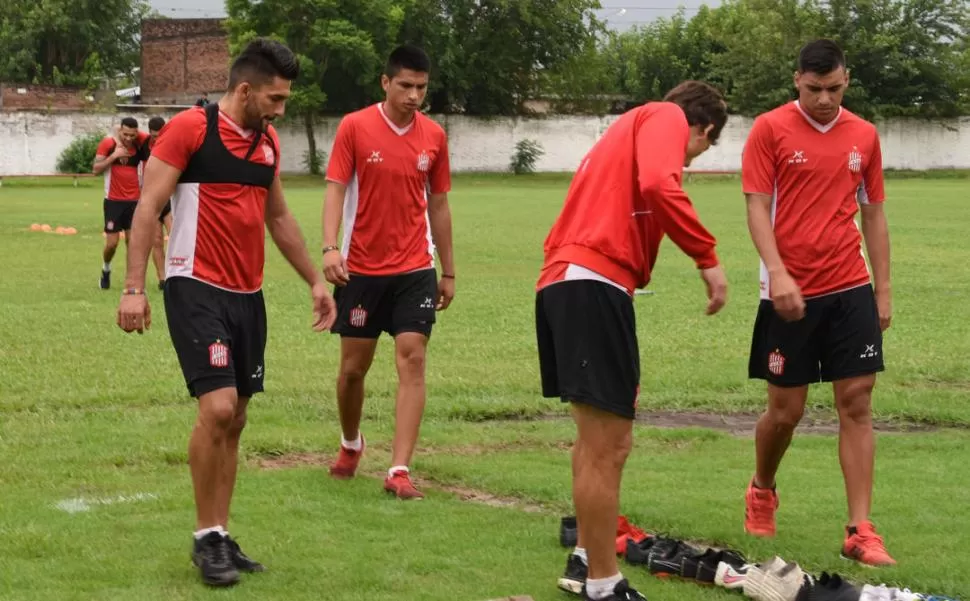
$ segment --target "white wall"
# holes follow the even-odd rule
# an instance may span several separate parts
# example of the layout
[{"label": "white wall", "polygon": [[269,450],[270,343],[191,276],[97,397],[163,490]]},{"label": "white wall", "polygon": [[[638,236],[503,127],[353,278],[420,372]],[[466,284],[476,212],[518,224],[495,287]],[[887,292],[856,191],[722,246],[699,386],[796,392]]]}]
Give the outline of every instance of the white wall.
[{"label": "white wall", "polygon": [[[538,139],[546,152],[536,166],[543,171],[570,171],[616,116],[592,117],[560,116],[537,119],[494,118],[486,119],[458,116],[440,117],[449,134],[452,164],[455,171],[498,171],[506,169],[515,143],[524,138]],[[64,113],[48,115],[30,112],[0,112],[0,175],[54,173],[57,156],[75,136],[94,131],[103,132],[126,115],[112,114]],[[885,167],[903,169],[970,168],[970,118],[942,122],[898,120],[879,123]],[[722,135],[720,143],[696,161],[692,170],[736,170],[740,168],[740,151],[751,123],[750,119],[734,117]],[[302,160],[307,147],[304,130],[299,122],[280,124],[284,172],[304,171]],[[329,152],[339,119],[329,117],[317,125],[316,134],[318,148]],[[147,114],[134,115],[147,130]],[[162,114],[167,120],[172,114]]]}]

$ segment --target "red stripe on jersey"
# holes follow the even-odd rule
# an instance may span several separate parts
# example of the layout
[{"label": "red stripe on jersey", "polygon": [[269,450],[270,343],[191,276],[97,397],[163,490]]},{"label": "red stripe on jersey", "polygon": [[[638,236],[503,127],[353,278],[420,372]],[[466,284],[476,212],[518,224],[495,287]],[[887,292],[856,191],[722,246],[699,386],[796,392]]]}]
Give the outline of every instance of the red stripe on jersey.
[{"label": "red stripe on jersey", "polygon": [[342,250],[350,272],[371,275],[391,275],[433,267],[433,248],[428,215],[428,195],[450,191],[450,167],[446,134],[439,124],[418,112],[409,127],[399,129],[384,115],[380,105],[373,105],[344,117],[338,128],[327,171],[327,179],[347,185],[344,207],[343,238]]},{"label": "red stripe on jersey", "polygon": [[[860,204],[881,203],[885,198],[880,141],[875,126],[843,108],[833,122],[826,125],[819,124],[806,115],[795,101],[759,116],[755,121],[744,147],[742,158],[742,184],[744,192],[772,196],[772,217],[776,241],[783,263],[806,297],[820,296],[867,283],[870,277],[861,246],[862,237],[855,220]],[[770,299],[768,273],[762,261],[761,276],[761,296]]]},{"label": "red stripe on jersey", "polygon": [[[182,276],[194,278],[230,291],[253,292],[262,288],[265,246],[265,206],[268,193],[265,188],[231,183],[179,183],[172,199],[173,226],[168,245],[166,277]],[[178,114],[165,125],[152,148],[152,156],[184,171],[192,155],[202,144],[206,131],[206,117],[203,108],[193,108]],[[231,153],[244,159],[252,143],[253,131],[244,129],[220,112],[219,132],[222,142]],[[273,143],[265,139],[249,160],[257,164],[272,165],[276,159],[273,144],[278,150],[279,142],[275,131],[271,126],[268,131]]]}]

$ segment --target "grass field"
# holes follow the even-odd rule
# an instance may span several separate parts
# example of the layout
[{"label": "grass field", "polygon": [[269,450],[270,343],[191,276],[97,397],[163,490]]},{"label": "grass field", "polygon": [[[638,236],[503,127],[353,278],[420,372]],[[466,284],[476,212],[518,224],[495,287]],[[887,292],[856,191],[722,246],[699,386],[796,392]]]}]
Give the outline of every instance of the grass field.
[{"label": "grass field", "polygon": [[[366,601],[412,599],[473,601],[526,593],[538,601],[567,601],[554,584],[566,560],[557,538],[559,516],[571,512],[568,447],[574,433],[563,406],[539,396],[533,325],[533,289],[545,236],[569,182],[564,176],[459,176],[452,195],[458,271],[456,303],[439,317],[428,359],[429,400],[414,472],[430,495],[422,503],[402,503],[384,496],[379,477],[389,458],[395,382],[390,344],[384,339],[370,376],[363,428],[371,447],[356,481],[333,482],[324,468],[340,440],[333,389],[339,351],[336,336],[311,332],[308,291],[268,241],[265,289],[270,328],[266,362],[266,391],[252,403],[230,530],[250,554],[270,568],[229,591],[208,591],[200,584],[188,558],[194,515],[187,465],[187,439],[195,414],[168,338],[160,292],[151,291],[155,324],[145,336],[125,335],[113,322],[126,259],[122,250],[115,262],[115,291],[98,291],[102,224],[99,180],[79,187],[7,183],[0,189],[0,251],[6,258],[0,295],[0,600],[325,599]],[[621,510],[642,528],[738,548],[759,561],[776,553],[814,572],[835,570],[859,582],[896,584],[931,593],[955,595],[970,593],[964,542],[970,538],[965,509],[970,482],[970,353],[968,180],[892,179],[888,184],[895,298],[895,322],[884,343],[888,369],[876,386],[875,411],[886,432],[879,434],[874,518],[900,566],[875,572],[839,560],[845,505],[835,439],[828,426],[798,435],[779,477],[779,537],[770,541],[749,539],[742,531],[743,491],[753,467],[752,438],[716,428],[656,428],[646,418],[637,424],[635,449],[625,474]],[[643,366],[641,409],[667,421],[715,415],[742,428],[763,405],[763,386],[745,379],[749,334],[758,295],[757,258],[747,236],[738,181],[726,179],[694,182],[688,187],[704,220],[717,236],[731,286],[729,304],[719,316],[705,318],[703,287],[689,260],[666,242],[648,295],[636,297]],[[638,567],[624,566],[624,573],[653,601],[714,601],[738,596],[689,584],[660,582]],[[291,178],[287,196],[312,249],[320,248],[321,183]],[[812,420],[825,426],[833,419],[829,389],[818,387],[811,396]],[[63,236],[28,231],[31,223],[76,226],[80,234]],[[88,511],[64,511],[70,498]]]}]

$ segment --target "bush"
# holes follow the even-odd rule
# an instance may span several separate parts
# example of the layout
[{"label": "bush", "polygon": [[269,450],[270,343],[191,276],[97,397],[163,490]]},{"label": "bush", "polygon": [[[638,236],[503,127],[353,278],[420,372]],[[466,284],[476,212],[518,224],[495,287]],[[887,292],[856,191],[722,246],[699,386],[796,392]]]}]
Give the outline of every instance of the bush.
[{"label": "bush", "polygon": [[91,173],[97,147],[104,137],[102,133],[90,133],[75,138],[62,152],[58,158],[56,168],[61,173]]},{"label": "bush", "polygon": [[303,164],[310,174],[315,175],[320,175],[327,163],[327,153],[321,150],[317,150],[314,154],[308,150],[303,152]]},{"label": "bush", "polygon": [[535,172],[536,161],[545,153],[540,143],[534,140],[525,139],[519,141],[516,145],[516,152],[511,156],[510,170],[517,175]]}]

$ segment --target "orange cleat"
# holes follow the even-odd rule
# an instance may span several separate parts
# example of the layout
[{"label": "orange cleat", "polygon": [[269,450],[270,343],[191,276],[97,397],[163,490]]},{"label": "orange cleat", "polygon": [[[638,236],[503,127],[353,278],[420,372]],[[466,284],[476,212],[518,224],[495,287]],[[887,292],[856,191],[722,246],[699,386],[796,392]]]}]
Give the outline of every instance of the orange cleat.
[{"label": "orange cleat", "polygon": [[846,527],[847,535],[840,554],[843,558],[856,561],[866,566],[874,567],[891,566],[897,563],[888,553],[884,545],[882,537],[877,534],[871,521],[860,522],[856,527]]},{"label": "orange cleat", "polygon": [[779,505],[779,499],[774,489],[766,489],[756,488],[753,479],[749,484],[745,498],[746,504],[745,529],[748,534],[761,537],[773,537],[776,533],[775,512]]}]

